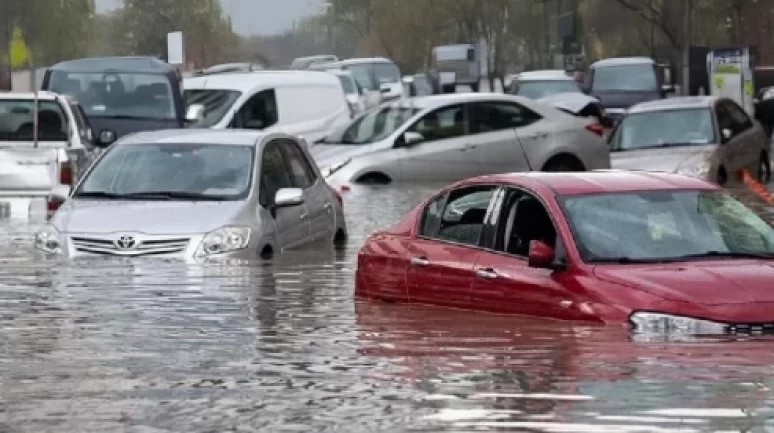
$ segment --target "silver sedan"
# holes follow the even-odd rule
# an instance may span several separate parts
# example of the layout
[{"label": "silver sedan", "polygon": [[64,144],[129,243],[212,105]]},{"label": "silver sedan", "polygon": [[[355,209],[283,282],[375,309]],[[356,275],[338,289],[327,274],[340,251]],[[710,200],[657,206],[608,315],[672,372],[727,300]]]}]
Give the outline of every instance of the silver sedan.
[{"label": "silver sedan", "polygon": [[173,257],[200,262],[215,258],[242,258],[265,257],[286,250],[314,244],[325,246],[345,240],[347,234],[341,196],[327,184],[309,155],[304,141],[284,134],[249,131],[171,130],[135,134],[126,137],[109,148],[71,191],[58,188],[53,195],[67,198],[50,220],[35,236],[35,247],[44,252],[72,257],[101,255],[130,257],[147,256]]},{"label": "silver sedan", "polygon": [[731,99],[712,96],[698,97],[680,97],[638,104],[629,109],[612,134],[610,140],[612,167],[617,169],[674,172],[724,185],[736,182],[742,170],[746,170],[765,184],[771,178],[770,155],[770,142],[762,126],[745,112],[743,108]]},{"label": "silver sedan", "polygon": [[610,155],[603,134],[603,127],[594,119],[574,116],[549,105],[516,96],[484,93],[470,93],[428,96],[406,99],[381,105],[353,120],[350,124],[311,147],[310,151],[320,166],[329,184],[336,186],[351,183],[382,183],[420,181],[453,181],[480,175],[526,171],[580,171],[610,168]]}]

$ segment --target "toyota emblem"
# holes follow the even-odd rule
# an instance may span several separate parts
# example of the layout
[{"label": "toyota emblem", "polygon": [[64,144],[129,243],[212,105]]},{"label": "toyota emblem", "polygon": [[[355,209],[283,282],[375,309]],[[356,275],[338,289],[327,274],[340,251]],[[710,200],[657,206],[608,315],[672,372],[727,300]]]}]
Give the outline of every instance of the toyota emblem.
[{"label": "toyota emblem", "polygon": [[130,236],[122,236],[115,241],[116,247],[121,250],[129,250],[133,249],[137,246],[137,242],[134,237]]}]

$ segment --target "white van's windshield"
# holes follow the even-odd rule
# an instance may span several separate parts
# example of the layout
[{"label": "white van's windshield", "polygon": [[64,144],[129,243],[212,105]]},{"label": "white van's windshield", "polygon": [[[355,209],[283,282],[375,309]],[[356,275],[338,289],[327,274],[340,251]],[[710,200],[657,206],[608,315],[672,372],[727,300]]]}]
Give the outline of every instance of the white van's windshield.
[{"label": "white van's windshield", "polygon": [[162,74],[133,73],[73,72],[58,71],[54,70],[51,74],[49,91],[69,95],[77,99],[88,116],[110,118],[129,118],[163,120],[176,120],[174,93],[168,77]]},{"label": "white van's windshield", "polygon": [[203,105],[205,109],[204,119],[189,126],[199,128],[208,128],[218,124],[225,115],[232,107],[237,100],[241,95],[240,91],[212,89],[191,89],[183,91],[186,104],[186,109],[192,105]]}]

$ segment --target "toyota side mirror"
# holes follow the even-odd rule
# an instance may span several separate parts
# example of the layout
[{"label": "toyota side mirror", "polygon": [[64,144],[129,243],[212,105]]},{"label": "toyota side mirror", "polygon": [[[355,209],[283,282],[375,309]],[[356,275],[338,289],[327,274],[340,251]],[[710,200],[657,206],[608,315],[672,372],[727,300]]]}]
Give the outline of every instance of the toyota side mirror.
[{"label": "toyota side mirror", "polygon": [[98,142],[97,145],[100,147],[108,147],[116,141],[116,134],[114,130],[104,129],[100,131]]},{"label": "toyota side mirror", "polygon": [[296,206],[300,205],[304,203],[304,199],[303,190],[299,188],[283,188],[278,190],[275,196],[274,205],[275,208],[289,207]]},{"label": "toyota side mirror", "polygon": [[425,137],[421,133],[410,131],[404,133],[403,137],[404,145],[408,146],[419,143],[425,140]]},{"label": "toyota side mirror", "polygon": [[187,108],[186,113],[186,121],[190,123],[195,123],[200,121],[204,119],[206,110],[205,106],[201,104],[192,104]]}]

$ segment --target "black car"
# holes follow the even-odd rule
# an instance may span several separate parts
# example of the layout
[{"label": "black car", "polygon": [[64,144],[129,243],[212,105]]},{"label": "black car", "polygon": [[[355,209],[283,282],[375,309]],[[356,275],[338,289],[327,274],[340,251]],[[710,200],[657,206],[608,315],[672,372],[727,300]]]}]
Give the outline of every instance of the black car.
[{"label": "black car", "polygon": [[59,63],[46,70],[41,89],[72,96],[79,101],[95,131],[96,139],[106,145],[127,134],[142,131],[185,127],[185,105],[183,100],[181,79],[177,71],[172,65],[152,57],[105,57],[78,59]]}]

